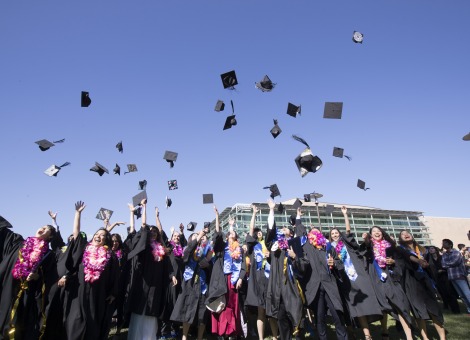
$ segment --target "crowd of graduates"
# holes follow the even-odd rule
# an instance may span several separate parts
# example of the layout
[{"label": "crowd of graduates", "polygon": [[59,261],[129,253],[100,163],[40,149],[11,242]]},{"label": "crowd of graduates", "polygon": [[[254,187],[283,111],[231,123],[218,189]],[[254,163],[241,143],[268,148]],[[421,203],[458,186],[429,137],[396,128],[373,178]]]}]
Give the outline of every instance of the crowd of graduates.
[{"label": "crowd of graduates", "polygon": [[[147,221],[147,200],[142,199],[139,210],[129,204],[130,223],[126,240],[112,230],[124,222],[109,223],[109,218],[89,241],[81,229],[81,215],[86,205],[80,201],[76,203],[72,233],[65,240],[56,221],[57,213],[49,212],[53,224],[39,228],[34,236],[24,238],[15,232],[8,221],[0,215],[0,339],[106,339],[112,326],[118,335],[125,327],[128,339],[201,339],[209,335],[219,338],[264,338],[268,333],[279,339],[300,339],[315,335],[320,339],[327,339],[327,322],[333,322],[337,339],[372,338],[369,327],[372,322],[381,321],[381,339],[388,339],[388,314],[394,318],[408,340],[417,335],[427,340],[426,320],[431,320],[440,338],[446,339],[443,315],[438,304],[438,296],[455,313],[459,313],[458,296],[463,300],[470,314],[470,297],[463,258],[449,239],[443,242],[444,254],[439,247],[421,247],[408,231],[401,231],[398,241],[393,239],[382,228],[375,226],[362,235],[363,242],[359,243],[350,230],[347,208],[341,208],[345,221],[345,232],[333,227],[327,236],[316,228],[303,226],[301,207],[290,219],[289,225],[275,226],[275,202],[268,200],[269,212],[267,225],[260,228],[254,227],[258,208],[254,206],[249,232],[241,239],[234,220],[229,218],[229,230],[224,234],[220,228],[218,209],[214,205],[215,231],[208,226],[185,237],[183,225],[166,235],[161,224],[157,207],[154,226]],[[141,227],[135,228],[136,213],[141,217]]]}]

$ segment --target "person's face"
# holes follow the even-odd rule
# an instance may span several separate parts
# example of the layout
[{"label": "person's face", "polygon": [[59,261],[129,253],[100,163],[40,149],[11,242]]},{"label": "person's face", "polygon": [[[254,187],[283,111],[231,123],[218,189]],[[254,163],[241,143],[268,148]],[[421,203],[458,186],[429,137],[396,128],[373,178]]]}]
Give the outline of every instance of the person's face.
[{"label": "person's face", "polygon": [[50,227],[46,225],[38,229],[35,236],[43,240],[49,240],[51,236],[51,231]]},{"label": "person's face", "polygon": [[442,248],[447,249],[445,250],[451,249],[451,247],[449,243],[447,242],[443,242],[442,244]]},{"label": "person's face", "polygon": [[257,238],[260,242],[263,238],[263,233],[260,231],[258,231],[257,234]]},{"label": "person's face", "polygon": [[201,245],[202,244],[206,244],[208,239],[207,240],[207,236],[205,235],[203,235],[200,240]]},{"label": "person's face", "polygon": [[436,254],[436,249],[434,247],[430,247],[429,249],[429,253],[432,254]]},{"label": "person's face", "polygon": [[104,230],[100,230],[94,234],[92,241],[92,245],[95,246],[103,246],[105,245],[106,233]]},{"label": "person's face", "polygon": [[150,231],[150,237],[152,240],[156,240],[158,237],[158,229],[154,228],[151,228]]},{"label": "person's face", "polygon": [[334,229],[333,229],[330,234],[332,241],[337,242],[339,240],[340,236],[340,234],[338,230]]},{"label": "person's face", "polygon": [[402,231],[400,234],[400,239],[405,242],[408,243],[413,241],[413,237],[412,236],[408,231]]},{"label": "person's face", "polygon": [[173,233],[172,237],[172,241],[177,244],[179,244],[180,240],[180,236],[179,234],[175,232],[176,233]]},{"label": "person's face", "polygon": [[119,242],[117,238],[116,237],[112,237],[112,250],[115,251],[119,249]]},{"label": "person's face", "polygon": [[373,229],[372,227],[371,235],[374,240],[379,241],[383,239],[383,235],[380,229],[379,229],[375,227]]},{"label": "person's face", "polygon": [[233,241],[234,240],[236,239],[236,235],[234,231],[232,231],[234,230],[230,231],[228,235],[228,239]]}]

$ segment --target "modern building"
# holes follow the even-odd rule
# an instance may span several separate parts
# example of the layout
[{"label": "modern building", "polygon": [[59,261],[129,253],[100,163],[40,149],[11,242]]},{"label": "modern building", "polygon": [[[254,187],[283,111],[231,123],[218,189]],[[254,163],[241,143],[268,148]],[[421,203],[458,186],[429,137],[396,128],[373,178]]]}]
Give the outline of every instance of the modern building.
[{"label": "modern building", "polygon": [[[429,245],[433,243],[431,237],[430,229],[423,221],[423,216],[422,212],[416,211],[409,211],[389,210],[370,207],[332,203],[324,203],[306,202],[302,201],[302,221],[304,225],[309,226],[321,227],[322,231],[326,233],[333,227],[337,227],[341,230],[345,230],[345,223],[343,215],[340,207],[345,206],[348,210],[348,215],[352,231],[361,242],[362,234],[369,231],[372,226],[379,226],[388,232],[393,238],[397,239],[401,230],[409,230],[417,241],[423,245]],[[227,232],[229,219],[234,218],[238,234],[243,237],[249,230],[252,213],[251,204],[246,204],[238,203],[233,206],[225,208],[220,214],[219,218],[222,230]],[[278,227],[289,224],[289,219],[292,214],[296,214],[296,210],[293,206],[296,199],[280,202],[284,207],[282,213],[278,203],[275,209],[275,222]],[[255,226],[266,230],[267,220],[269,209],[267,203],[254,203],[261,211],[256,215]]]}]

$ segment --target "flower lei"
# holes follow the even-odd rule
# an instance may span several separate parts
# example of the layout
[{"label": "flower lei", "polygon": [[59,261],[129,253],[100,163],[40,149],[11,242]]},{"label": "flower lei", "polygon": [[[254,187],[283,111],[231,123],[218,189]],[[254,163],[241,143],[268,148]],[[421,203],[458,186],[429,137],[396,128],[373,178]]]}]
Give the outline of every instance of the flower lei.
[{"label": "flower lei", "polygon": [[154,261],[159,262],[162,260],[165,254],[165,250],[161,243],[158,242],[154,240],[152,240],[150,244],[151,244],[152,252],[153,258],[154,256]]},{"label": "flower lei", "polygon": [[285,234],[278,230],[277,233],[277,240],[279,249],[284,250],[288,249],[288,242],[285,236]]},{"label": "flower lei", "polygon": [[229,252],[232,259],[237,260],[241,258],[241,250],[238,241],[229,241]]},{"label": "flower lei", "polygon": [[177,245],[174,241],[170,241],[170,243],[173,247],[173,253],[175,257],[182,257],[183,255],[183,249],[179,243]]},{"label": "flower lei", "polygon": [[374,256],[375,259],[380,268],[385,268],[386,266],[386,254],[385,249],[391,246],[391,244],[387,241],[383,239],[381,241],[377,241],[374,239],[372,239]]},{"label": "flower lei", "polygon": [[121,261],[122,255],[122,251],[121,249],[117,249],[119,250],[114,251],[115,254],[119,261],[120,259]]},{"label": "flower lei", "polygon": [[312,245],[318,249],[320,249],[326,246],[326,239],[322,233],[317,230],[312,229],[309,233],[308,235],[308,239],[311,245]]},{"label": "flower lei", "polygon": [[22,248],[19,251],[19,255],[17,260],[12,271],[13,277],[17,279],[23,280],[27,278],[29,274],[35,271],[40,262],[43,258],[47,252],[49,248],[49,243],[42,239],[35,237],[28,237],[25,241]]},{"label": "flower lei", "polygon": [[92,283],[99,279],[101,274],[104,270],[108,262],[111,257],[111,251],[108,251],[108,246],[95,246],[90,243],[86,246],[84,253],[82,262],[84,266],[85,282],[89,282]]},{"label": "flower lei", "polygon": [[339,240],[336,245],[335,248],[336,253],[337,253],[339,258],[343,261],[346,259],[347,255],[347,250],[342,240]]}]

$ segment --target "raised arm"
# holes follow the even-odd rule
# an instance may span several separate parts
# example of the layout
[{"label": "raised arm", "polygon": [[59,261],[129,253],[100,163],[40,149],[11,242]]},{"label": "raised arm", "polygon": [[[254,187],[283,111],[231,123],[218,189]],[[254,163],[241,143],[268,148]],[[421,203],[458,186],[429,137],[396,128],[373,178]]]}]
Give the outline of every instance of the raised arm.
[{"label": "raised arm", "polygon": [[109,231],[107,232],[111,232],[116,226],[123,225],[126,223],[124,222],[115,222],[112,224],[107,226],[109,227],[105,228]]},{"label": "raised arm", "polygon": [[135,230],[135,218],[134,220],[135,214],[135,208],[132,204],[128,204],[128,206],[130,210],[130,217],[129,234],[132,234]]},{"label": "raised arm", "polygon": [[142,216],[142,227],[146,226],[147,222],[147,215],[146,210],[147,200],[145,197],[141,202]]},{"label": "raised arm", "polygon": [[350,223],[348,218],[347,209],[345,206],[342,206],[341,209],[342,212],[345,220],[346,232],[346,234],[350,234],[351,229],[350,227]]},{"label": "raised arm", "polygon": [[72,233],[74,241],[77,238],[80,232],[81,224],[80,226],[81,220],[81,214],[84,209],[85,209],[86,205],[81,201],[77,201],[79,202],[75,203],[75,213],[74,222],[73,233]]},{"label": "raised arm", "polygon": [[[159,218],[159,211],[158,207],[155,207],[156,221],[156,227],[158,228],[161,235],[163,234],[163,231],[161,222]],[[171,234],[170,239],[172,236]]]},{"label": "raised arm", "polygon": [[272,199],[268,200],[268,204],[270,211],[269,210],[268,221],[268,229],[270,230],[273,228],[274,224],[274,213],[275,203]]},{"label": "raised arm", "polygon": [[220,231],[219,214],[217,207],[214,204],[214,211],[216,216],[215,229],[217,233]]},{"label": "raised arm", "polygon": [[59,230],[59,226],[58,226],[56,221],[57,215],[59,213],[55,212],[55,213],[50,210],[49,212],[48,210],[48,213],[52,220],[52,224],[57,230],[58,232]]},{"label": "raised arm", "polygon": [[253,232],[254,234],[255,221],[256,215],[259,211],[258,207],[257,207],[254,205],[252,205],[252,210],[253,212],[250,224],[250,235],[254,237]]}]

